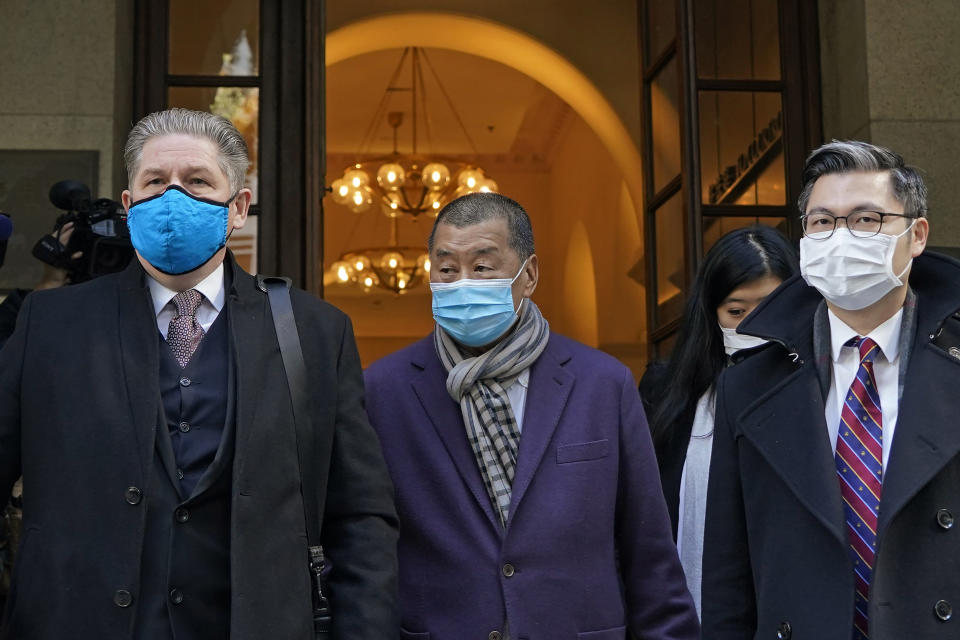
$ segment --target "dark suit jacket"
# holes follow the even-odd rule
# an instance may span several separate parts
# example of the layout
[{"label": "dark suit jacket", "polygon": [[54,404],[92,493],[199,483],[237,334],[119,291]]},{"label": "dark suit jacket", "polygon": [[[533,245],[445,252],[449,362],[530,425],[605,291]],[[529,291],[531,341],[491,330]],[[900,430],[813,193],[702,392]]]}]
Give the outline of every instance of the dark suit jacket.
[{"label": "dark suit jacket", "polygon": [[508,620],[513,640],[623,640],[628,628],[646,640],[697,639],[698,623],[672,540],[646,421],[631,373],[613,358],[553,333],[545,350],[531,369],[509,519],[504,532],[494,512],[464,428],[460,407],[444,388],[447,374],[436,353],[431,336],[372,365],[366,372],[369,416],[381,439],[396,489],[401,524],[400,563],[402,638],[422,640],[482,640]]},{"label": "dark suit jacket", "polygon": [[[708,499],[703,574],[703,637],[712,640],[789,637],[793,640],[850,640],[854,605],[853,568],[833,453],[824,418],[824,395],[813,347],[812,319],[822,298],[798,276],[784,284],[745,320],[739,331],[779,341],[722,374],[718,386],[718,403]],[[956,406],[960,361],[931,341],[960,305],[960,263],[942,256],[924,255],[915,260],[909,282],[916,295],[916,324],[892,448],[884,477],[878,528],[878,544],[870,593],[870,640],[922,640],[960,636],[957,613],[943,615],[960,605],[960,527],[952,526],[953,515],[960,515],[960,438]]]},{"label": "dark suit jacket", "polygon": [[[21,472],[24,478],[24,533],[14,585],[7,610],[7,624],[16,638],[130,638],[135,608],[120,591],[138,598],[145,520],[159,419],[158,342],[154,311],[141,266],[134,260],[128,270],[83,284],[31,294],[21,312],[17,330],[0,354],[0,495],[6,495]],[[305,532],[291,403],[266,294],[228,257],[233,283],[227,295],[237,394],[231,518],[231,638],[250,640],[312,638]],[[335,638],[387,638],[396,636],[395,587],[396,520],[389,481],[376,438],[364,414],[361,371],[350,324],[341,312],[301,291],[291,292],[312,394],[312,424],[316,440],[317,477],[326,478],[323,529],[323,543],[335,566],[330,576],[335,614]],[[129,501],[129,486],[141,490],[144,500]]]}]

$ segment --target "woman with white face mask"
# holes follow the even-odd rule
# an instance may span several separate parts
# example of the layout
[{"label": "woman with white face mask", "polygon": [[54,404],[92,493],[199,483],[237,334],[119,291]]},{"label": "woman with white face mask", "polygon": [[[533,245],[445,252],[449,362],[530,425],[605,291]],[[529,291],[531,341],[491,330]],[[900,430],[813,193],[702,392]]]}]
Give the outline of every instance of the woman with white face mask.
[{"label": "woman with white face mask", "polygon": [[651,364],[640,383],[657,453],[664,492],[689,588],[700,612],[700,578],[707,485],[711,454],[715,403],[713,385],[725,367],[765,344],[765,340],[736,333],[737,325],[784,280],[798,271],[796,252],[779,232],[763,225],[736,230],[722,237],[708,252],[691,289],[676,344],[668,362]]}]

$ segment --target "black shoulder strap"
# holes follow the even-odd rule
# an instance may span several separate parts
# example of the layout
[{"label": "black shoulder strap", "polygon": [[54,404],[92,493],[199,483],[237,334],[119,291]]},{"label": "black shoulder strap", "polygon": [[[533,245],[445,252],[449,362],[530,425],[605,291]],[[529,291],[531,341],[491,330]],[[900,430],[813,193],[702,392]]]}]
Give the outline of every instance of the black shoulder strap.
[{"label": "black shoulder strap", "polygon": [[319,517],[317,497],[314,493],[319,485],[313,475],[314,467],[308,454],[312,449],[313,440],[310,428],[310,415],[308,410],[306,369],[292,307],[290,293],[291,280],[287,278],[257,275],[257,286],[268,295],[269,301],[287,380],[293,408],[302,494],[309,546],[320,545]]},{"label": "black shoulder strap", "polygon": [[312,462],[316,460],[308,405],[306,368],[289,292],[292,281],[288,278],[257,275],[257,287],[267,293],[293,408],[301,487],[308,544],[308,567],[311,574],[314,635],[317,640],[328,638],[332,631],[332,617],[324,575],[326,561],[320,541],[319,487]]}]

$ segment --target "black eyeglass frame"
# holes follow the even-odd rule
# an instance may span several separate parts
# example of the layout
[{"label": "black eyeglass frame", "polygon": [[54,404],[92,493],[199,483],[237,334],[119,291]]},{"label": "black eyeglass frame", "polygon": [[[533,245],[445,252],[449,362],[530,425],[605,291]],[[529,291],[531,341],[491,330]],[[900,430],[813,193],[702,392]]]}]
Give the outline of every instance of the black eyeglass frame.
[{"label": "black eyeglass frame", "polygon": [[[920,216],[916,214],[901,214],[867,210],[862,210],[843,216],[835,216],[829,213],[824,212],[816,214],[827,216],[833,219],[833,226],[828,236],[820,237],[813,237],[806,229],[806,220],[810,214],[804,214],[800,216],[801,228],[804,237],[817,241],[827,240],[836,232],[838,220],[844,220],[844,226],[852,236],[860,238],[867,238],[879,235],[882,230],[886,217],[891,217],[911,219],[918,219]],[[847,223],[848,217],[866,213],[872,213],[880,216],[880,224],[876,231],[872,233],[856,232],[849,227]],[[822,231],[812,232],[813,233],[822,233]]]}]

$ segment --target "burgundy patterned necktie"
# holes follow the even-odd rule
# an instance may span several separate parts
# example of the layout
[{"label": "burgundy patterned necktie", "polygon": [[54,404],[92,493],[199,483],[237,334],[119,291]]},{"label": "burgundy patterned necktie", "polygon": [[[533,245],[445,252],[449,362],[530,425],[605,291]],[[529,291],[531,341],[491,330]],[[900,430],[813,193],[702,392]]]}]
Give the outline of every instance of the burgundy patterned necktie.
[{"label": "burgundy patterned necktie", "polygon": [[177,309],[177,314],[170,322],[168,327],[167,342],[174,356],[181,367],[185,367],[195,351],[205,333],[196,318],[196,312],[203,298],[202,294],[195,289],[191,289],[177,294],[172,300]]},{"label": "burgundy patterned necktie", "polygon": [[855,574],[855,606],[852,640],[868,640],[868,612],[869,592],[877,538],[877,517],[882,485],[882,419],[880,399],[872,362],[881,351],[872,339],[855,337],[844,345],[859,347],[860,364],[855,378],[846,396],[842,409],[835,456]]}]

